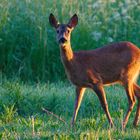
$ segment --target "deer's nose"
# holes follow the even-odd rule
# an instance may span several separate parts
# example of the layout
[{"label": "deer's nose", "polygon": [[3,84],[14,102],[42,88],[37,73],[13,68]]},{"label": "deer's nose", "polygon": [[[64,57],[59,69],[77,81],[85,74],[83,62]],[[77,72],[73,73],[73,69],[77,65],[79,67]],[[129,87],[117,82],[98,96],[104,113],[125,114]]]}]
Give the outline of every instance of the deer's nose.
[{"label": "deer's nose", "polygon": [[67,40],[65,38],[61,38],[59,41],[59,43],[65,43]]}]

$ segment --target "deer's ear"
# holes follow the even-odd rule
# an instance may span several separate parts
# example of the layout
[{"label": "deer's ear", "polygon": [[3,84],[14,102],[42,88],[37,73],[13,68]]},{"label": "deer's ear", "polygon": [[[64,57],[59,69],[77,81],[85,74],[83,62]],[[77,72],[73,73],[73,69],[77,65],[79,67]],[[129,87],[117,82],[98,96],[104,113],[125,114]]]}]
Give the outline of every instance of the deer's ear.
[{"label": "deer's ear", "polygon": [[78,17],[75,13],[70,20],[68,24],[69,27],[74,28],[78,23]]},{"label": "deer's ear", "polygon": [[53,14],[51,13],[49,17],[49,21],[51,25],[52,26],[56,28],[57,28],[59,24],[58,23],[58,22]]}]

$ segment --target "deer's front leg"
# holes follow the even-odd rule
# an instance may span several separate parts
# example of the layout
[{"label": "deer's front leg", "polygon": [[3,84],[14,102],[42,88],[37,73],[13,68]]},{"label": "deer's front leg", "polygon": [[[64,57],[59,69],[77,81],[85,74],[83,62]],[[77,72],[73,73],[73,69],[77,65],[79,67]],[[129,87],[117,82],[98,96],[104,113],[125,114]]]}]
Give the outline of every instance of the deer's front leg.
[{"label": "deer's front leg", "polygon": [[105,112],[111,127],[113,127],[114,126],[111,116],[109,112],[108,106],[105,93],[104,89],[102,85],[95,85],[94,84],[93,89],[97,95],[100,101],[102,107]]},{"label": "deer's front leg", "polygon": [[76,121],[77,114],[82,100],[84,93],[86,88],[80,87],[76,87],[76,92],[75,103],[74,112],[71,124],[73,126],[75,121]]}]

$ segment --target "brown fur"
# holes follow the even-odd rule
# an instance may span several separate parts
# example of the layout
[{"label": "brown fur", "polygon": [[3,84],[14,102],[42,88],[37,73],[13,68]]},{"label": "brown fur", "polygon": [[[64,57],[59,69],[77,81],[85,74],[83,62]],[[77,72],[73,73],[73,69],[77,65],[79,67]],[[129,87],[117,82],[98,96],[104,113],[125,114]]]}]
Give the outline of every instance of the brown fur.
[{"label": "brown fur", "polygon": [[[119,83],[124,86],[128,97],[129,106],[125,118],[123,122],[123,128],[125,128],[131,112],[133,108],[135,103],[135,99],[134,94],[138,99],[138,104],[136,116],[133,124],[137,126],[140,113],[140,87],[135,83],[140,71],[140,49],[133,44],[129,42],[121,42],[108,45],[94,50],[86,51],[81,51],[73,52],[71,48],[70,41],[70,36],[71,32],[78,22],[78,17],[75,15],[71,18],[68,24],[57,25],[57,21],[53,15],[50,15],[50,21],[51,25],[55,27],[57,31],[57,38],[60,43],[60,53],[63,64],[67,75],[69,80],[76,86],[76,95],[75,108],[72,123],[73,124],[76,119],[77,114],[86,88],[90,88],[94,90],[97,95],[104,110],[111,126],[113,126],[113,122],[109,113],[105,93],[103,87],[104,85],[108,85],[116,83]],[[61,41],[62,38],[62,43]]]},{"label": "brown fur", "polygon": [[[68,54],[70,46],[65,49],[65,50],[61,51],[61,56],[63,56],[62,60],[66,71],[70,80],[74,85],[84,87],[92,87],[93,83],[97,83],[98,82],[103,84],[104,85],[110,84],[116,82],[118,82],[124,84],[128,79],[133,78],[130,80],[133,80],[135,74],[137,75],[139,71],[140,67],[140,51],[136,46],[131,43],[127,42],[119,42],[121,43],[117,43],[106,46],[103,47],[95,50],[86,51],[70,52],[73,54]],[[67,54],[73,56],[71,60],[67,60]]]}]

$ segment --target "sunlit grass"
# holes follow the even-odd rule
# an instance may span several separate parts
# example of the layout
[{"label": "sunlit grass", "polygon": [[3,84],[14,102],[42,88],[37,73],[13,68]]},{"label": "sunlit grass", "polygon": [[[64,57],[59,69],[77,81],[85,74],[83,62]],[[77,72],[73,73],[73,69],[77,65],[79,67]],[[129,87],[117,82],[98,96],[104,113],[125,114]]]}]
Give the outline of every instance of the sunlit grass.
[{"label": "sunlit grass", "polygon": [[[115,126],[113,129],[110,129],[106,116],[103,111],[96,95],[92,90],[87,90],[84,96],[81,107],[79,111],[76,123],[74,127],[75,128],[71,128],[70,123],[73,112],[74,104],[75,90],[73,86],[69,85],[69,83],[62,83],[62,82],[51,84],[50,83],[44,84],[26,84],[19,81],[9,81],[5,80],[1,83],[0,88],[0,139],[35,139],[56,138],[60,139],[64,138],[73,139],[82,139],[86,138],[103,139],[121,139],[123,138],[138,139],[140,135],[139,126],[136,130],[132,124],[135,116],[136,106],[132,113],[125,131],[122,131],[122,126],[121,124],[127,109],[127,98],[125,93],[123,89],[118,85],[105,88],[110,112],[114,122]],[[65,120],[66,124],[58,119],[42,111],[42,107],[43,107]]]}]

